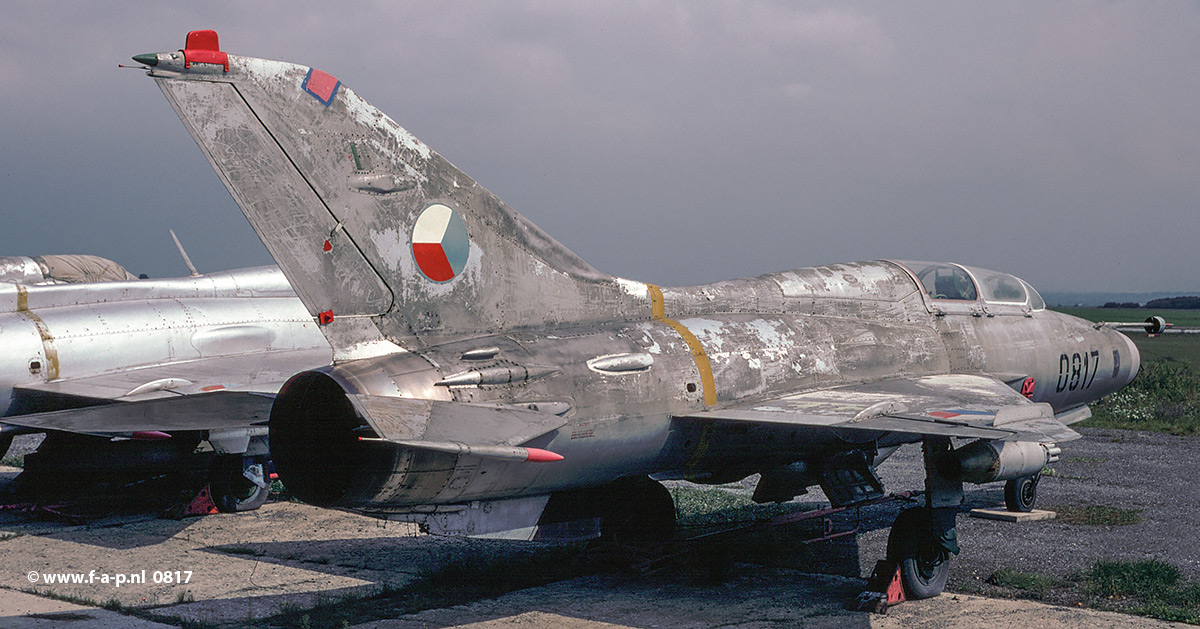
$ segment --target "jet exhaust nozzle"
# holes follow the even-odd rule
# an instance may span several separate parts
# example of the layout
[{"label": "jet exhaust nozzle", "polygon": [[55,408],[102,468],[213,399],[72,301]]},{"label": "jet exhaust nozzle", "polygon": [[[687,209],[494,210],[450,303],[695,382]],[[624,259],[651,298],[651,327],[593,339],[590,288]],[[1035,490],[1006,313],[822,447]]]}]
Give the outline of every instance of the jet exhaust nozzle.
[{"label": "jet exhaust nozzle", "polygon": [[978,440],[946,454],[937,466],[940,474],[948,480],[958,480],[979,484],[997,481],[1005,481],[1040,473],[1047,464],[1057,461],[1062,450],[1055,445],[1032,442]]}]

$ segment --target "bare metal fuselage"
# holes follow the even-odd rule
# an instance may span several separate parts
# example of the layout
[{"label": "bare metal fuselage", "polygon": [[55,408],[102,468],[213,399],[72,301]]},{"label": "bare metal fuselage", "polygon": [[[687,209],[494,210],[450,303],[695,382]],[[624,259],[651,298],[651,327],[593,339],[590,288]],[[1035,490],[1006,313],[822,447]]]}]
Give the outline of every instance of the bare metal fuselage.
[{"label": "bare metal fuselage", "polygon": [[267,355],[292,355],[298,364],[318,365],[329,360],[328,345],[280,272],[272,266],[208,274],[202,277],[47,285],[0,284],[0,398],[0,411],[9,416],[61,408],[65,397],[75,399],[75,406],[92,401],[131,401],[245,386],[254,382],[253,375],[214,372],[203,378],[169,378],[153,368],[198,363],[206,359],[245,356],[252,360]]},{"label": "bare metal fuselage", "polygon": [[[1125,336],[1067,315],[1023,305],[933,300],[902,266],[883,261],[802,269],[729,282],[661,291],[660,311],[645,321],[583,326],[453,340],[415,352],[349,363],[299,375],[283,389],[272,416],[308,416],[285,448],[321,453],[311,461],[312,475],[294,477],[292,486],[303,495],[312,488],[315,501],[376,513],[401,512],[416,506],[539,494],[604,483],[636,473],[722,483],[795,462],[822,460],[839,452],[861,450],[871,453],[921,438],[911,435],[673,419],[729,403],[766,403],[783,394],[942,374],[983,374],[1001,380],[1063,413],[1126,385],[1138,371],[1138,352]],[[534,465],[400,448],[385,442],[357,439],[368,432],[342,398],[348,393],[547,409],[566,414],[567,425],[531,445],[561,454],[565,460],[549,465]]]}]

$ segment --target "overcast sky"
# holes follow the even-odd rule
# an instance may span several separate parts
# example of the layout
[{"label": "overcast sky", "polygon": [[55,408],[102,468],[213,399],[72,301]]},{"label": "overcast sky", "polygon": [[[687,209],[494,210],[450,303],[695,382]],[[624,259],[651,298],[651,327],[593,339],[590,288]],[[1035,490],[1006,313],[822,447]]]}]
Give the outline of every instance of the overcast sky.
[{"label": "overcast sky", "polygon": [[189,29],[214,28],[229,53],[294,61],[330,72],[601,271],[667,285],[689,284],[842,261],[884,258],[944,260],[1009,271],[1045,290],[1200,291],[1200,4],[1195,2],[811,3],[753,1],[619,2],[209,2],[6,2],[0,29],[0,193],[4,204],[0,254],[97,253],[155,277],[187,274],[166,231],[174,227],[201,272],[270,263],[265,250],[151,79],[139,71],[117,69],[134,54],[179,49]]}]

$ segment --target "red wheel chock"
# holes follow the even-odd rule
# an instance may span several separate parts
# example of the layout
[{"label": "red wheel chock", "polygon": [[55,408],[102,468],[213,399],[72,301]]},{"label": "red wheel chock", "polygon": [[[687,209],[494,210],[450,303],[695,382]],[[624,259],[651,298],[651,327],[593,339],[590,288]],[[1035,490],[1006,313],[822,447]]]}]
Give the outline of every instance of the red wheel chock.
[{"label": "red wheel chock", "polygon": [[197,495],[185,508],[183,513],[183,517],[199,516],[215,514],[219,513],[219,510],[212,499],[210,486],[206,484]]},{"label": "red wheel chock", "polygon": [[879,560],[876,565],[868,581],[867,589],[862,592],[848,607],[853,610],[860,611],[868,611],[873,613],[886,614],[888,607],[906,600],[900,573],[900,567],[898,562]]}]

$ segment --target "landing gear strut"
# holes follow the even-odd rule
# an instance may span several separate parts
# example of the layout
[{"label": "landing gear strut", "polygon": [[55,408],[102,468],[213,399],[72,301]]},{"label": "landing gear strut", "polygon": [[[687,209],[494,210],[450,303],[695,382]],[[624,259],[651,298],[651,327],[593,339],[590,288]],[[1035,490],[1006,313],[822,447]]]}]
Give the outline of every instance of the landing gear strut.
[{"label": "landing gear strut", "polygon": [[951,557],[959,552],[956,535],[956,517],[958,508],[963,502],[962,482],[946,480],[937,470],[936,461],[946,452],[952,450],[949,439],[929,438],[923,444],[926,473],[925,505],[904,511],[896,519],[889,534],[887,558],[899,566],[904,589],[910,598],[917,599],[928,598],[940,594],[946,585]]},{"label": "landing gear strut", "polygon": [[237,455],[220,455],[214,458],[211,470],[211,483],[212,499],[220,511],[229,513],[256,510],[265,503],[270,493],[269,484],[266,478],[266,458]]},{"label": "landing gear strut", "polygon": [[888,538],[887,559],[899,566],[904,590],[911,599],[922,599],[939,595],[945,587],[948,578],[951,555],[958,552],[954,522],[956,513],[954,509],[931,509],[927,507],[915,507],[902,512],[893,524]]}]

